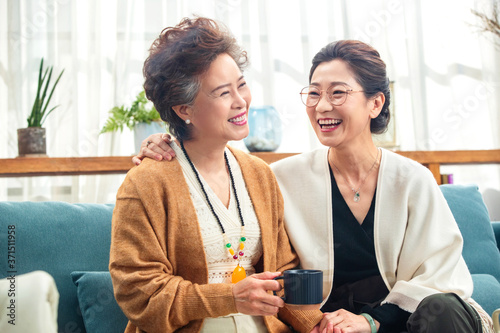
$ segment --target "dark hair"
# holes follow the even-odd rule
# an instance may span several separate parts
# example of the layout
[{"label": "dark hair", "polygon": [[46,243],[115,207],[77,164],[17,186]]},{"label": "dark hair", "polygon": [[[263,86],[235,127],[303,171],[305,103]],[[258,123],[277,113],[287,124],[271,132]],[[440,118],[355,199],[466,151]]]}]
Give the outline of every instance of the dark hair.
[{"label": "dark hair", "polygon": [[363,88],[365,96],[369,98],[374,96],[381,92],[385,95],[385,102],[379,116],[371,120],[370,127],[371,133],[380,134],[386,131],[390,118],[389,108],[391,95],[389,85],[389,80],[386,73],[386,66],[377,50],[369,45],[357,40],[340,40],[329,44],[320,50],[313,58],[309,76],[309,82],[311,82],[312,76],[318,65],[324,62],[328,62],[335,59],[339,59],[345,62],[353,73],[356,80]]},{"label": "dark hair", "polygon": [[210,19],[202,17],[192,18],[184,18],[177,26],[165,28],[151,46],[149,55],[144,64],[143,73],[145,78],[144,87],[147,98],[153,102],[161,117],[167,124],[171,133],[182,141],[190,138],[189,128],[184,121],[177,116],[172,107],[178,105],[192,105],[200,89],[200,78],[209,68],[218,55],[226,53],[232,57],[241,71],[248,64],[248,58],[246,52],[237,44],[235,39],[225,27]]}]

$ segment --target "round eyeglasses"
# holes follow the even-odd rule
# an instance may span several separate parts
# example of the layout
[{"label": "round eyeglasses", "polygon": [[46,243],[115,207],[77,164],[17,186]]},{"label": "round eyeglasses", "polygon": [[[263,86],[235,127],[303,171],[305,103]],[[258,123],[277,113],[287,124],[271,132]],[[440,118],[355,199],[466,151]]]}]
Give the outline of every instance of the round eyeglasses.
[{"label": "round eyeglasses", "polygon": [[[327,98],[330,103],[335,106],[339,106],[345,103],[348,94],[356,92],[363,92],[363,90],[354,90],[349,88],[343,84],[337,84],[329,87],[326,91]],[[312,107],[316,106],[319,102],[324,91],[315,86],[307,86],[302,89],[300,93],[303,104],[308,107]]]}]

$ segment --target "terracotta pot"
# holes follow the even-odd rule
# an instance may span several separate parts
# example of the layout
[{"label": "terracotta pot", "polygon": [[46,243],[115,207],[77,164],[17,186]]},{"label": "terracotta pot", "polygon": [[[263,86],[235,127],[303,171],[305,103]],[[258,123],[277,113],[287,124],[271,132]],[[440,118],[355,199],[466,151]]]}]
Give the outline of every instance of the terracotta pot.
[{"label": "terracotta pot", "polygon": [[18,136],[18,149],[19,157],[35,156],[46,155],[46,129],[38,127],[31,127],[27,128],[22,128],[17,130]]}]

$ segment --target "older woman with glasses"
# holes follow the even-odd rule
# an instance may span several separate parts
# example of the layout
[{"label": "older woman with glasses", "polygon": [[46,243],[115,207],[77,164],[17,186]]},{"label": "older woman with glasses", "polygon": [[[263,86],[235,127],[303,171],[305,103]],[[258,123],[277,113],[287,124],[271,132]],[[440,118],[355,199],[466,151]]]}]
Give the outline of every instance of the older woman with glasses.
[{"label": "older woman with glasses", "polygon": [[[299,256],[302,267],[320,269],[324,272],[324,317],[316,332],[487,332],[492,330],[491,319],[471,297],[473,286],[471,276],[461,255],[463,241],[453,216],[430,171],[418,163],[387,150],[375,146],[371,134],[385,132],[389,119],[390,90],[385,65],[376,50],[363,42],[344,40],[328,44],[314,56],[309,76],[309,85],[300,93],[312,126],[319,140],[326,147],[281,160],[272,165],[284,198],[285,206],[285,222],[288,235]],[[143,150],[141,155],[153,156],[150,150]],[[149,138],[158,142],[160,137]]]}]

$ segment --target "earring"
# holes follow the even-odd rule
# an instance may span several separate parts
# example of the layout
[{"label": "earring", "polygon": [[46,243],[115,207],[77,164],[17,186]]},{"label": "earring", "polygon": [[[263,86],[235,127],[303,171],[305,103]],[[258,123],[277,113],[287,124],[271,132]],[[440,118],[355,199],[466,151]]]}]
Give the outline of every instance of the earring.
[{"label": "earring", "polygon": [[190,119],[186,119],[185,122],[188,126],[191,122]]}]

